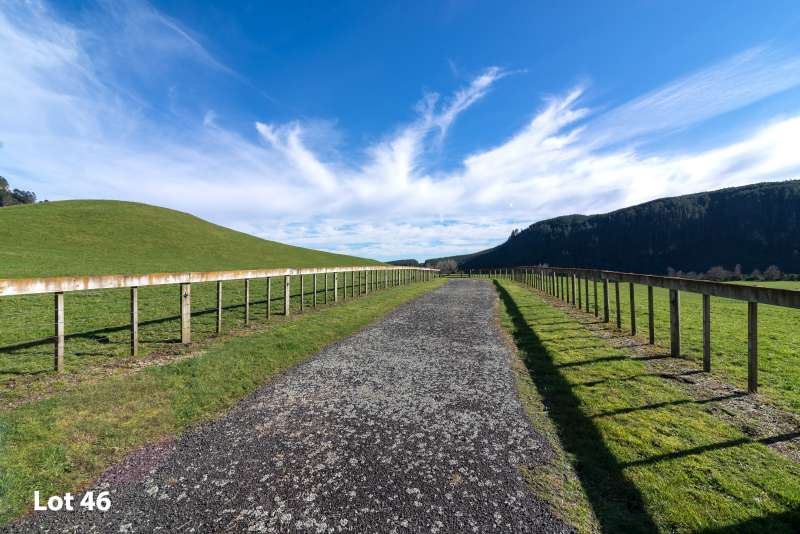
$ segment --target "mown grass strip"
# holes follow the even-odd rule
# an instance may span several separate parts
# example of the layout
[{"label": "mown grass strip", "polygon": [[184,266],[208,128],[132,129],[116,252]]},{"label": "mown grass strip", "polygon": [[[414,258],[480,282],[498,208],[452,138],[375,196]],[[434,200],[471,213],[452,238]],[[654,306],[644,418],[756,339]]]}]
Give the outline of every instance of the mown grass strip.
[{"label": "mown grass strip", "polygon": [[577,474],[588,501],[604,532],[797,532],[800,528],[800,467],[710,414],[702,403],[692,400],[677,386],[650,372],[644,362],[630,359],[624,350],[614,348],[522,285],[499,280],[498,289],[503,307],[500,323],[511,333],[537,390],[557,430],[558,436]]},{"label": "mown grass strip", "polygon": [[64,394],[0,413],[0,524],[6,522],[32,506],[33,491],[38,490],[47,495],[73,490],[85,484],[137,447],[180,432],[189,426],[222,413],[273,375],[296,363],[334,341],[351,334],[398,306],[445,282],[441,279],[372,293],[368,297],[307,313],[263,331],[219,341],[196,357],[122,376],[113,376],[99,382],[83,384]]}]

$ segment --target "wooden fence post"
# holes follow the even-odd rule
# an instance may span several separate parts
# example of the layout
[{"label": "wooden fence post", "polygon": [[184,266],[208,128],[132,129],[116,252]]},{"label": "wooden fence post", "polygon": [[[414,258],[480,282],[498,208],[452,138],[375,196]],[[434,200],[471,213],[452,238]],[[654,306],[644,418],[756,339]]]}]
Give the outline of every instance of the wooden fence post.
[{"label": "wooden fence post", "polygon": [[250,321],[250,279],[244,279],[244,289],[245,311],[245,325],[249,325]]},{"label": "wooden fence post", "polygon": [[286,317],[290,316],[291,282],[291,275],[284,275],[284,314]]},{"label": "wooden fence post", "polygon": [[271,283],[272,277],[267,277],[266,280],[266,319],[269,320],[271,316]]},{"label": "wooden fence post", "polygon": [[574,307],[576,304],[576,276],[577,275],[573,274],[570,276],[571,280],[570,281],[571,285],[572,297],[571,296],[572,301],[571,303]]},{"label": "wooden fence post", "polygon": [[328,274],[326,271],[324,274],[324,282],[323,286],[324,290],[324,296],[323,303],[326,304],[328,303]]},{"label": "wooden fence post", "polygon": [[138,287],[130,287],[130,318],[131,322],[130,339],[130,350],[131,356],[136,357],[138,354]]},{"label": "wooden fence post", "polygon": [[338,302],[338,290],[339,282],[338,280],[339,276],[339,272],[334,272],[333,275],[333,280],[334,302]]},{"label": "wooden fence post", "polygon": [[598,294],[598,285],[596,276],[593,280],[593,291],[594,309],[594,313],[595,317],[599,317]]},{"label": "wooden fence post", "polygon": [[222,329],[222,316],[223,312],[222,295],[222,281],[217,281],[216,288],[216,306],[217,310],[216,323],[216,332],[217,334],[221,333]]},{"label": "wooden fence post", "polygon": [[56,372],[62,372],[64,369],[64,352],[65,348],[64,327],[64,296],[63,292],[56,292],[54,296],[54,368]]},{"label": "wooden fence post", "polygon": [[614,283],[615,289],[616,315],[616,325],[618,329],[621,329],[621,315],[620,296],[619,281],[615,279]]},{"label": "wooden fence post", "polygon": [[187,344],[191,342],[191,283],[182,283],[180,286],[181,332],[181,342]]},{"label": "wooden fence post", "polygon": [[313,273],[313,307],[316,308],[317,306],[317,280],[318,276],[317,273]]},{"label": "wooden fence post", "polygon": [[351,294],[352,298],[356,298],[356,288],[355,275],[355,271],[351,271]]},{"label": "wooden fence post", "polygon": [[581,278],[577,276],[577,306],[579,310],[581,310],[583,306],[582,305],[582,299],[581,282]]},{"label": "wooden fence post", "polygon": [[300,277],[300,312],[302,313],[304,310],[305,291],[305,287],[304,282],[305,276],[301,274],[299,277]]},{"label": "wooden fence post", "polygon": [[756,393],[758,388],[758,306],[757,302],[748,302],[748,392],[752,393]]},{"label": "wooden fence post", "polygon": [[589,290],[589,278],[587,275],[584,279],[585,293],[585,313],[589,313],[590,309]]},{"label": "wooden fence post", "polygon": [[655,342],[654,310],[654,303],[653,286],[647,285],[648,293],[648,324],[649,344],[653,345]]},{"label": "wooden fence post", "polygon": [[610,319],[609,312],[610,312],[609,307],[610,309],[609,302],[609,291],[608,280],[604,278],[603,281],[603,299],[604,323],[608,323]]},{"label": "wooden fence post", "polygon": [[632,281],[629,285],[630,312],[631,319],[631,335],[634,336],[637,334],[636,319],[636,313],[635,290],[635,286]]},{"label": "wooden fence post", "polygon": [[681,352],[680,327],[680,295],[678,290],[670,289],[669,292],[670,316],[670,352],[672,357],[679,357]]},{"label": "wooden fence post", "polygon": [[710,295],[704,294],[702,296],[702,326],[703,348],[703,369],[706,373],[711,371],[711,314]]}]

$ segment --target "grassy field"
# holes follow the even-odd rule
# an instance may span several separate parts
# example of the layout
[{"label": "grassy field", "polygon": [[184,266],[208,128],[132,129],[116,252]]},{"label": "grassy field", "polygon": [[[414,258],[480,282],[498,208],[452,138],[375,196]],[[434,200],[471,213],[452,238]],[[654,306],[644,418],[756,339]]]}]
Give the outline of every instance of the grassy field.
[{"label": "grassy field", "polygon": [[[183,213],[147,205],[110,201],[65,201],[0,209],[0,278],[88,274],[120,274],[179,271],[196,271],[250,268],[369,265],[376,261],[327,253],[267,241],[215,225]],[[0,404],[31,393],[40,378],[52,374],[53,299],[51,295],[0,297]],[[66,324],[65,381],[72,375],[91,372],[129,357],[129,293],[127,289],[77,292],[65,294]],[[179,302],[177,285],[140,288],[140,359],[154,352],[179,350]],[[215,283],[192,285],[193,341],[202,342],[215,334]],[[226,282],[223,291],[225,329],[244,326],[244,282]],[[251,284],[252,317],[257,328],[266,318],[266,281],[254,280]],[[283,284],[273,279],[271,308],[274,313],[282,310]],[[292,309],[300,308],[299,277],[292,277]],[[312,277],[305,276],[306,292],[312,291]],[[305,303],[310,306],[313,297],[307,293]],[[58,382],[46,386],[57,389]],[[332,274],[327,279],[332,289]],[[348,287],[353,285],[348,274]],[[317,299],[325,301],[321,292]]]},{"label": "grassy field", "polygon": [[[73,380],[75,376],[91,374],[109,365],[132,364],[129,354],[129,294],[127,290],[101,290],[65,294],[66,321],[65,372],[57,381],[46,384],[49,391],[58,390],[59,384]],[[48,338],[52,333],[53,301],[50,295],[0,298],[0,314],[4,327],[0,331],[0,405],[36,392],[41,378],[53,376],[52,363],[53,344]],[[140,321],[140,342],[138,359],[143,360],[155,352],[172,352],[185,350],[179,339],[180,328],[178,286],[142,287],[139,291]],[[192,340],[196,345],[216,336],[216,283],[192,284]],[[244,281],[223,283],[223,332],[244,327]],[[252,280],[251,285],[251,327],[259,328],[266,324],[266,280]],[[271,321],[283,314],[283,279],[272,279]],[[300,277],[293,277],[291,303],[292,314],[300,311]],[[313,305],[313,276],[305,276],[304,306],[310,310]],[[325,303],[324,276],[318,276],[317,305]],[[354,291],[352,273],[346,275],[348,300]],[[328,303],[333,302],[333,275],[328,275]],[[343,278],[339,277],[339,298],[344,299]],[[359,294],[359,281],[356,277],[355,293]]]},{"label": "grassy field", "polygon": [[[583,492],[564,484],[569,491],[566,515],[583,531],[592,531],[596,526],[586,509],[590,506],[603,532],[797,532],[800,527],[800,467],[707,412],[702,403],[692,400],[679,387],[648,371],[646,363],[628,358],[624,350],[616,349],[524,286],[504,280],[497,283],[502,304],[501,321],[514,340],[542,403],[540,411],[546,411],[555,426],[560,443],[575,470]],[[546,477],[534,486],[548,483]],[[564,506],[563,499],[555,504]]]},{"label": "grassy field", "polygon": [[33,489],[38,489],[48,495],[75,489],[85,484],[136,447],[180,432],[190,425],[213,417],[223,412],[274,374],[316,352],[329,343],[353,333],[397,306],[441,284],[443,279],[375,292],[349,303],[319,308],[287,321],[279,319],[272,326],[244,335],[213,342],[200,355],[161,366],[153,366],[122,376],[112,376],[79,384],[76,388],[57,396],[0,412],[0,524],[32,506]]},{"label": "grassy field", "polygon": [[[759,392],[766,395],[785,408],[800,412],[800,368],[797,364],[797,358],[800,353],[800,310],[763,305],[759,305]],[[724,381],[745,389],[747,384],[747,302],[712,297],[711,304],[712,353],[712,372]],[[682,354],[687,358],[697,362],[698,369],[702,367],[702,297],[698,294],[681,292],[681,328]],[[657,345],[669,347],[668,290],[654,287],[655,334]],[[643,340],[647,341],[647,287],[635,285],[637,330]],[[623,330],[630,331],[629,284],[620,283],[620,310]],[[800,290],[800,282],[759,282],[758,285]],[[609,284],[610,298],[610,323],[615,325],[617,305],[615,301],[613,284]],[[602,285],[598,283],[598,300],[602,317]],[[594,295],[593,284],[589,283],[591,310],[593,310]]]}]

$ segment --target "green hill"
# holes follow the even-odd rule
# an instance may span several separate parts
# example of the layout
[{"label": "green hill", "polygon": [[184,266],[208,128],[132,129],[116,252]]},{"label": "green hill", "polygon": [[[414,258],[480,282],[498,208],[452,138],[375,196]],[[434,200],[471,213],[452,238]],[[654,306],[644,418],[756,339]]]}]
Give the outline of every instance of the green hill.
[{"label": "green hill", "polygon": [[746,274],[755,269],[763,270],[773,264],[790,273],[800,273],[800,180],[780,182],[770,182],[695,194],[661,199],[599,215],[570,215],[538,222],[519,232],[515,232],[505,243],[481,253],[456,259],[462,269],[543,264],[568,267],[581,267],[663,274],[671,267],[677,270],[702,272],[719,265],[732,269],[738,264]]},{"label": "green hill", "polygon": [[183,212],[138,203],[100,200],[76,200],[4,207],[0,211],[0,278],[101,274],[130,274],[154,272],[202,271],[244,269],[251,268],[359,265],[378,263],[372,260],[323,252],[265,240],[213,224]]}]

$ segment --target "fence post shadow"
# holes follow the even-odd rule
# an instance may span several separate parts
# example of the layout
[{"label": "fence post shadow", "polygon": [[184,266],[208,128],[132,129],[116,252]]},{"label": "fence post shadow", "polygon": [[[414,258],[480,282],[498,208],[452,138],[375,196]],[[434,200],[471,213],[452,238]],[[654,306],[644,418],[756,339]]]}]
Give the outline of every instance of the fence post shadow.
[{"label": "fence post shadow", "polygon": [[642,496],[635,484],[626,477],[622,466],[604,443],[601,433],[591,418],[582,412],[579,399],[574,395],[572,386],[561,373],[535,331],[529,326],[516,303],[506,290],[495,281],[496,289],[511,318],[513,326],[512,336],[532,380],[548,410],[549,415],[555,426],[564,451],[574,458],[573,465],[603,532],[655,532],[659,530],[648,513]]}]

